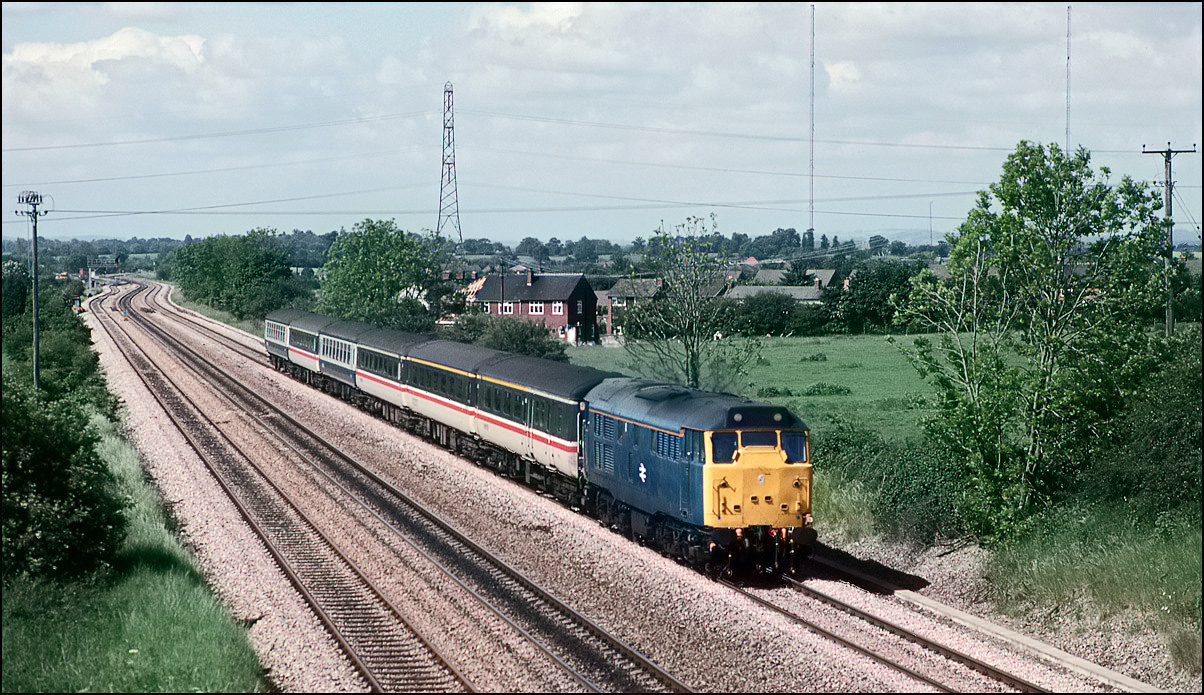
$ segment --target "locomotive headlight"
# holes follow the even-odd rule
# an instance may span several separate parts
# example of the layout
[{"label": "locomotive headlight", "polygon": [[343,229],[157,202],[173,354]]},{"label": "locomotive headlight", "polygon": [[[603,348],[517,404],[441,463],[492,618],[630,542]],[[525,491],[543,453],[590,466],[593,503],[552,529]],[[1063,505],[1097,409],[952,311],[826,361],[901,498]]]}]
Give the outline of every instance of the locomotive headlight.
[{"label": "locomotive headlight", "polygon": [[744,419],[742,413],[735,413],[733,416],[733,420],[736,422],[740,422]]},{"label": "locomotive headlight", "polygon": [[775,413],[773,416],[773,420],[776,422],[781,422],[783,418],[782,419],[782,415],[779,411],[779,413]]}]

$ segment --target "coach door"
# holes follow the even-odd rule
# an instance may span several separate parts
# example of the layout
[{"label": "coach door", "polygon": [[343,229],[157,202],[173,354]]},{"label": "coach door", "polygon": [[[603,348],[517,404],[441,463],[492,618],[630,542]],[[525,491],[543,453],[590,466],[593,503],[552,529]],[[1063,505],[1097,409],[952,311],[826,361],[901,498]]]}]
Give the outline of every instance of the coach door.
[{"label": "coach door", "polygon": [[531,434],[532,456],[538,461],[547,465],[553,465],[553,451],[551,447],[549,434],[551,417],[550,408],[551,404],[548,399],[535,395],[531,395]]}]

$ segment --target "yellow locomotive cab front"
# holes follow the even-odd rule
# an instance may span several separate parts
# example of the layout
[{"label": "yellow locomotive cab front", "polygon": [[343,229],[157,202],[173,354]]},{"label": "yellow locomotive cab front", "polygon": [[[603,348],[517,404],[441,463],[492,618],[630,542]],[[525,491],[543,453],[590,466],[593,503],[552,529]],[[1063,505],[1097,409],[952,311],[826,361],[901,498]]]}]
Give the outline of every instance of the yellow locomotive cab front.
[{"label": "yellow locomotive cab front", "polygon": [[704,501],[705,523],[713,528],[741,528],[755,526],[782,528],[797,528],[811,525],[811,464],[807,458],[806,432],[754,431],[711,432],[707,438],[707,463],[704,469],[704,488],[708,498]]}]

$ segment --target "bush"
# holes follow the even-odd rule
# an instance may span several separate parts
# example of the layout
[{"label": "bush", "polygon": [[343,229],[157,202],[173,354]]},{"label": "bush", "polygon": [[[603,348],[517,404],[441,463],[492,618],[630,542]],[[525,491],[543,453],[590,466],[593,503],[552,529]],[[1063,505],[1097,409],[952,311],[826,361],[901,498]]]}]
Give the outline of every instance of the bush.
[{"label": "bush", "polygon": [[961,491],[966,473],[957,456],[945,448],[926,440],[918,444],[890,444],[875,433],[845,421],[837,421],[827,434],[815,438],[813,458],[825,471],[829,485],[858,489],[858,497],[868,506],[875,530],[893,538],[930,544],[939,537],[948,538],[965,536],[967,532]]},{"label": "bush", "polygon": [[468,313],[461,316],[453,327],[444,332],[448,339],[523,355],[564,362],[568,361],[565,343],[553,337],[542,324],[517,318],[478,313]]},{"label": "bush", "polygon": [[94,450],[98,440],[83,409],[72,400],[47,401],[6,372],[3,379],[2,448],[3,470],[3,532],[2,571],[3,577],[73,575],[89,572],[110,561],[123,540],[127,522],[122,513],[126,503],[116,494],[113,476]]},{"label": "bush", "polygon": [[844,386],[822,382],[817,382],[805,388],[799,395],[808,396],[835,396],[848,395],[852,392],[850,388]]},{"label": "bush", "polygon": [[1104,504],[1122,504],[1135,520],[1144,520],[1144,524],[1181,509],[1193,510],[1197,517],[1202,504],[1201,489],[1201,411],[1202,389],[1200,325],[1182,325],[1173,343],[1164,369],[1149,380],[1107,430],[1109,435],[1097,452],[1094,465],[1087,470],[1083,482],[1089,496]]}]

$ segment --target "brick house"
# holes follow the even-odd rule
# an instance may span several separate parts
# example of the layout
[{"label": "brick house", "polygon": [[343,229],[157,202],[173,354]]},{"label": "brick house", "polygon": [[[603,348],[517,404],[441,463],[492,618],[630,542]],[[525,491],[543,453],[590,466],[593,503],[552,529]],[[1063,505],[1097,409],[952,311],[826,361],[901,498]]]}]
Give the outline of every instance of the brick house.
[{"label": "brick house", "polygon": [[485,312],[495,315],[508,316],[541,323],[556,337],[567,342],[588,342],[597,340],[597,297],[583,274],[540,274],[528,269],[524,274],[498,274],[486,276],[478,287],[474,286],[468,300],[470,304],[482,306]]}]

